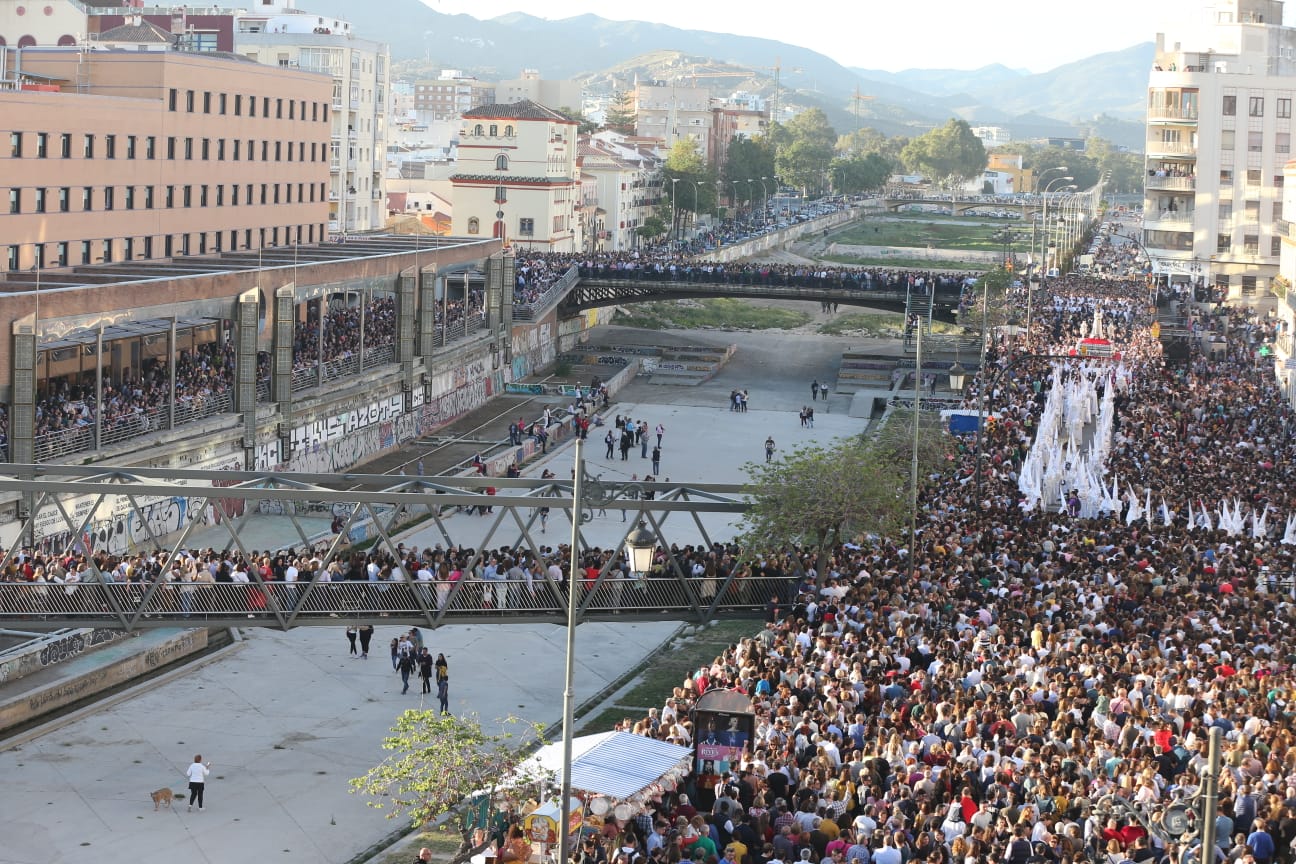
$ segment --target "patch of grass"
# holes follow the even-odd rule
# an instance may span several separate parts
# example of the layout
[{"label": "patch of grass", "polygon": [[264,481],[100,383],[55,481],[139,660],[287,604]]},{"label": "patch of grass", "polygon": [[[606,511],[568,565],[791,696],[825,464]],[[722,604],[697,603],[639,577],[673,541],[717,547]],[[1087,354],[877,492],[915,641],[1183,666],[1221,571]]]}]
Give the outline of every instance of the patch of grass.
[{"label": "patch of grass", "polygon": [[[818,327],[818,332],[825,335],[861,334],[867,336],[888,337],[901,335],[903,327],[903,315],[899,313],[864,313],[842,314]],[[933,321],[931,330],[932,334],[956,334],[961,332],[962,328],[947,322]]]},{"label": "patch of grass", "polygon": [[[758,633],[763,625],[755,620],[722,621],[693,637],[680,647],[658,658],[646,668],[635,687],[616,699],[619,704],[629,706],[660,707],[677,686],[681,684],[686,676],[705,664],[709,664],[719,656],[725,648],[741,639]],[[613,723],[627,715],[627,709],[609,709],[616,716]]]},{"label": "patch of grass", "polygon": [[990,224],[966,224],[958,221],[942,222],[874,221],[852,227],[833,238],[840,243],[877,246],[928,247],[962,250],[995,251],[1002,249],[1002,242],[993,237],[1002,227]]},{"label": "patch of grass", "polygon": [[651,303],[635,304],[631,310],[619,313],[615,321],[617,325],[649,329],[692,329],[705,327],[743,330],[792,329],[803,325],[812,319],[808,313],[774,307],[759,306],[742,300],[726,298],[699,300],[661,301]]},{"label": "patch of grass", "polygon": [[890,256],[868,256],[824,255],[822,260],[853,266],[867,266],[944,271],[962,270],[983,272],[991,268],[984,263],[954,260],[936,260],[921,258],[910,258]]}]

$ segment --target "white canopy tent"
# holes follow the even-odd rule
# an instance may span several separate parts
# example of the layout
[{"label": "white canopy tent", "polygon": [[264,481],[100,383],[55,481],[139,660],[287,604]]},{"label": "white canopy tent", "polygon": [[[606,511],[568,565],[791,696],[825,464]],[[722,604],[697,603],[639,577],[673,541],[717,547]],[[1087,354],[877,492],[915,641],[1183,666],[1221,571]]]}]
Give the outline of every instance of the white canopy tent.
[{"label": "white canopy tent", "polygon": [[[688,748],[625,732],[607,732],[573,739],[572,784],[573,790],[624,800],[631,798],[677,767],[687,771],[692,751]],[[562,744],[558,741],[543,747],[518,768],[518,773],[527,776],[549,775],[559,780],[562,764]]]}]

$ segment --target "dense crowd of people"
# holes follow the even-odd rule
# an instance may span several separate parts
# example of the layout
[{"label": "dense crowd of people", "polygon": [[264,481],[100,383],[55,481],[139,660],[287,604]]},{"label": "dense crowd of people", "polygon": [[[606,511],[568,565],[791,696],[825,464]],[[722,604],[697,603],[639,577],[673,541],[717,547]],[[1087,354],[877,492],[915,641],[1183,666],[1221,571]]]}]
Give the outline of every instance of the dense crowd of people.
[{"label": "dense crowd of people", "polygon": [[[916,549],[903,538],[861,538],[832,550],[761,563],[722,548],[703,554],[713,573],[799,571],[804,577],[791,605],[780,607],[760,634],[737,644],[681,682],[662,708],[623,722],[621,729],[688,746],[701,735],[689,712],[707,690],[731,687],[753,698],[755,732],[731,761],[650,802],[645,814],[607,829],[603,848],[584,849],[579,860],[743,862],[993,862],[1174,861],[1195,840],[1165,836],[1154,816],[1200,791],[1210,727],[1222,729],[1224,745],[1217,841],[1219,861],[1268,864],[1296,859],[1296,631],[1292,623],[1292,536],[1283,536],[1282,518],[1296,511],[1290,409],[1275,385],[1272,364],[1256,363],[1256,350],[1272,332],[1271,322],[1239,309],[1197,310],[1228,347],[1214,358],[1198,351],[1181,363],[1168,363],[1148,331],[1152,313],[1143,281],[1054,280],[1037,299],[1035,327],[1027,337],[996,339],[969,405],[986,385],[992,415],[979,461],[971,439],[952,443],[949,469],[926,479]],[[1064,507],[1025,510],[1017,481],[1053,382],[1092,373],[1108,388],[1125,375],[1108,471],[1126,490],[1116,511],[1079,519]],[[1121,353],[1099,374],[1084,359],[1056,360],[1097,328]],[[1270,523],[1239,530],[1219,521],[1226,498],[1258,514],[1272,507]],[[1214,522],[1189,524],[1189,501]],[[1152,515],[1135,509],[1149,491],[1158,506]],[[1141,814],[1113,805],[1115,795]]]}]

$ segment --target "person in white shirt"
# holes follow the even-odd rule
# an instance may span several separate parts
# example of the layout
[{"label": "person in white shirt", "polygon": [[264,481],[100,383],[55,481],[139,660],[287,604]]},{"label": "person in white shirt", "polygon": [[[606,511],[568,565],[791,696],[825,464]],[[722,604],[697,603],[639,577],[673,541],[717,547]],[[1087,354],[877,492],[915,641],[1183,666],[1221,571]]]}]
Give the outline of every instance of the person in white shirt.
[{"label": "person in white shirt", "polygon": [[188,810],[192,812],[195,802],[201,812],[204,807],[204,795],[205,781],[209,773],[211,762],[203,763],[201,754],[197,754],[186,772],[189,783],[190,796]]}]

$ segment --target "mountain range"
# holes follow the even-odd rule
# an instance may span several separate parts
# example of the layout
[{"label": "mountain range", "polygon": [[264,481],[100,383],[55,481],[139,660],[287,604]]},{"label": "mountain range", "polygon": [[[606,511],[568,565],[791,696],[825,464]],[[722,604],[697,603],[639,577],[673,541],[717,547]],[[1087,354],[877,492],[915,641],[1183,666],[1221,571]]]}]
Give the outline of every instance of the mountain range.
[{"label": "mountain range", "polygon": [[[860,123],[888,134],[916,135],[957,115],[976,125],[1002,125],[1016,137],[1084,135],[1092,130],[1120,145],[1141,149],[1147,74],[1152,65],[1153,46],[1150,42],[1095,56],[1036,74],[996,64],[975,70],[915,69],[896,73],[845,66],[811,49],[768,39],[679,28],[640,21],[613,21],[589,14],[553,21],[518,12],[486,20],[442,13],[417,0],[384,0],[380,3],[356,3],[351,0],[306,0],[309,11],[350,20],[357,35],[389,43],[394,62],[408,68],[419,60],[427,75],[441,68],[459,69],[486,80],[518,77],[522,69],[538,69],[545,77],[631,84],[635,75],[660,78],[664,54],[668,72],[682,76],[679,58],[727,65],[752,71],[751,88],[772,94],[774,69],[778,68],[782,104],[823,107],[839,131],[855,127],[857,109]],[[856,92],[872,99],[856,102]]]}]

